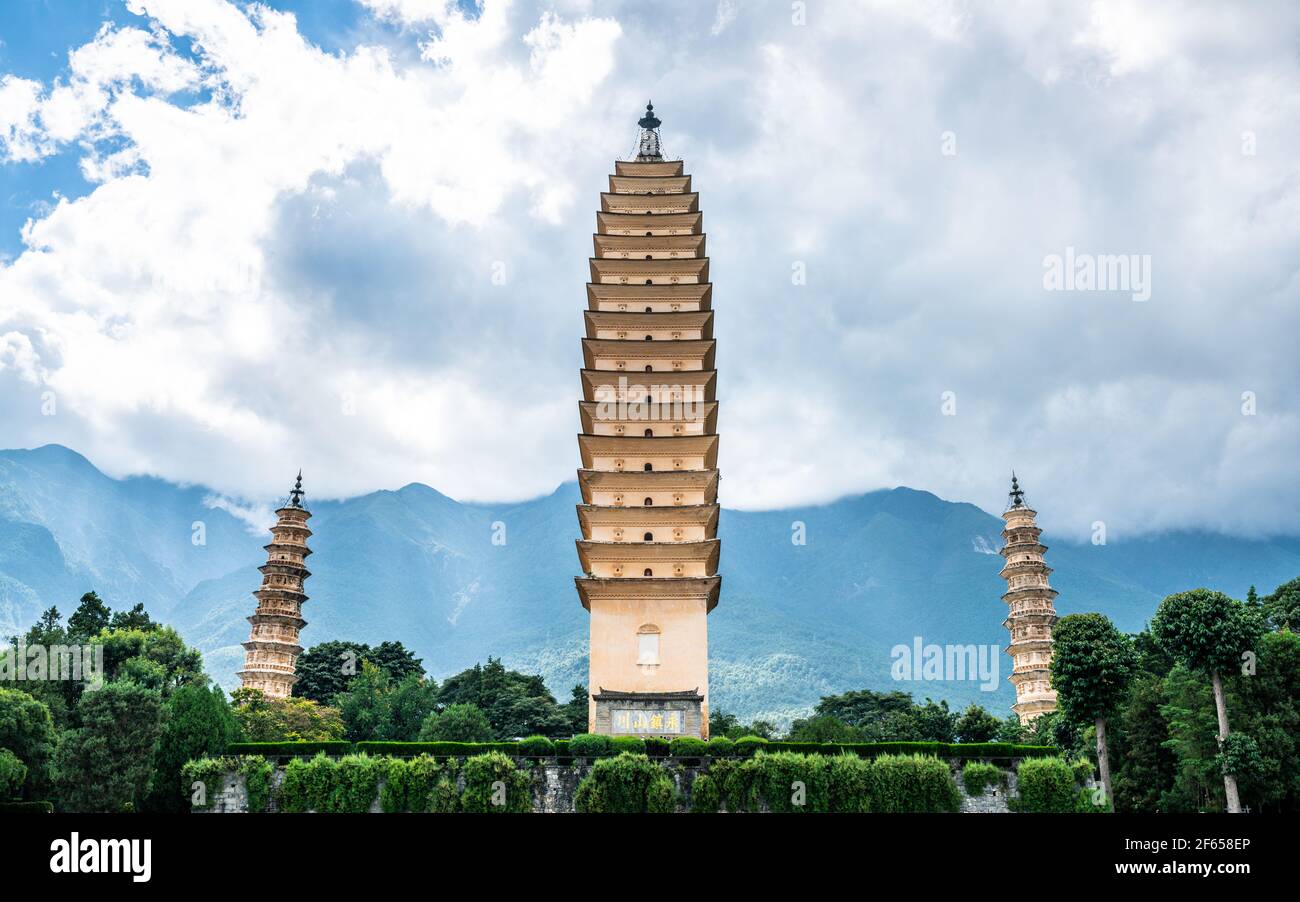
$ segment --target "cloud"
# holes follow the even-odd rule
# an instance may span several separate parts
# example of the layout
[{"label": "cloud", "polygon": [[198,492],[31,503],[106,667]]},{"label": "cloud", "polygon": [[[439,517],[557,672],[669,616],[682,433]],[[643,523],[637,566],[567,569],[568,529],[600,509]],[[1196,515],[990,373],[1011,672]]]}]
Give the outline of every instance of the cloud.
[{"label": "cloud", "polygon": [[[548,491],[576,467],[578,341],[593,214],[613,157],[628,152],[641,104],[653,96],[670,153],[683,155],[701,193],[716,290],[724,503],[749,509],[816,501],[901,483],[998,509],[1014,466],[1046,525],[1084,537],[1098,519],[1113,537],[1174,527],[1296,533],[1299,370],[1294,366],[1300,173],[1290,148],[1300,137],[1300,76],[1292,54],[1300,13],[1288,3],[1265,4],[1248,16],[1232,7],[1176,3],[972,6],[939,2],[809,5],[802,25],[784,8],[677,5],[485,3],[477,16],[434,0],[364,0],[370,14],[395,25],[338,54],[316,48],[284,12],[214,0],[131,0],[141,19],[102,28],[50,85],[13,73],[0,82],[0,149],[13,167],[58,154],[77,155],[94,191],[58,201],[25,228],[25,253],[0,266],[0,407],[12,445],[64,440],[113,473],[143,472],[209,485],[224,496],[274,497],[300,465],[316,498],[424,481],[458,498],[516,499]],[[1154,292],[1144,304],[1124,292],[1044,292],[1043,259],[1066,252],[1151,255]],[[42,416],[39,398],[52,390],[59,416]]]}]

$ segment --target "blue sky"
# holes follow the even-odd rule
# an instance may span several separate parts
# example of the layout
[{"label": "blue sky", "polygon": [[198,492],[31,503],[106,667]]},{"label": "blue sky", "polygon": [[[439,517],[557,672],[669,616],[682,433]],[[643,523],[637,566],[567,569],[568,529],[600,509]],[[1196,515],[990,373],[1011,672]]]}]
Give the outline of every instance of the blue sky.
[{"label": "blue sky", "polygon": [[[724,504],[751,509],[812,502],[901,483],[997,510],[1014,466],[1048,526],[1084,539],[1099,520],[1118,536],[1182,527],[1297,533],[1300,368],[1295,365],[1300,227],[1300,80],[1295,3],[942,3],[488,1],[481,10],[439,0],[302,0],[261,5],[215,0],[12,1],[0,11],[0,447],[66,443],[112,474],[149,473],[254,500],[281,492],[284,472],[307,468],[317,496],[342,496],[421,480],[458,499],[531,498],[574,476],[582,300],[594,213],[614,159],[628,153],[645,99],[655,99],[668,152],[683,157],[703,200],[716,299]],[[1126,285],[1048,285],[1052,261],[1111,264],[1133,264]]]}]

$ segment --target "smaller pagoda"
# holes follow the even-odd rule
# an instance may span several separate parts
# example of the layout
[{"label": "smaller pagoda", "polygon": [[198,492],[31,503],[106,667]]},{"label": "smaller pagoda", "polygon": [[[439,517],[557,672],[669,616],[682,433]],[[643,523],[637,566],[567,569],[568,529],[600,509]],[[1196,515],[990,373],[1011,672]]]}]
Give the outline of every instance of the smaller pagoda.
[{"label": "smaller pagoda", "polygon": [[312,534],[306,523],[312,514],[303,506],[302,475],[300,471],[288,501],[276,513],[278,522],[271,528],[272,542],[264,547],[268,554],[267,562],[259,568],[263,575],[262,584],[253,595],[259,600],[255,613],[247,618],[252,626],[249,640],[243,643],[246,654],[244,669],[238,672],[243,688],[259,689],[267,698],[288,698],[296,681],[296,661],[303,650],[298,635],[307,622],[301,617],[302,605],[309,597],[303,591],[305,580],[311,575],[305,565],[305,558],[311,554],[306,541]]},{"label": "smaller pagoda", "polygon": [[1002,625],[1010,631],[1011,641],[1005,652],[1014,660],[1010,680],[1015,687],[1017,702],[1012,709],[1024,725],[1038,716],[1057,710],[1057,694],[1051,685],[1052,631],[1057,619],[1053,599],[1059,594],[1049,585],[1048,576],[1052,571],[1045,563],[1044,554],[1047,549],[1040,541],[1041,530],[1036,526],[1036,512],[1024,503],[1024,494],[1013,471],[1008,507],[1003,515],[1006,524],[1003,532],[1004,546],[1000,553],[1006,561],[999,575],[1006,580],[1008,588],[1002,597],[1008,606],[1008,614]]}]

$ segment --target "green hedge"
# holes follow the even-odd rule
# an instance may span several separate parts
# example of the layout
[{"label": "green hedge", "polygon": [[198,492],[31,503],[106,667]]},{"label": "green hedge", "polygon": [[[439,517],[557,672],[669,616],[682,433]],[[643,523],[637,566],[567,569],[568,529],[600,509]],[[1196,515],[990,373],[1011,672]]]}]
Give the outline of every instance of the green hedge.
[{"label": "green hedge", "polygon": [[1052,757],[1059,753],[1050,747],[1000,743],[885,742],[877,743],[831,743],[770,741],[752,735],[734,741],[722,736],[705,742],[695,737],[677,737],[670,742],[662,737],[610,736],[594,734],[581,734],[566,740],[551,740],[538,735],[517,741],[481,742],[323,742],[233,743],[227,749],[229,755],[260,755],[270,758],[300,756],[311,757],[321,752],[336,757],[354,753],[410,757],[424,754],[439,757],[467,757],[496,751],[515,756],[536,757],[606,757],[624,752],[645,753],[652,757],[749,756],[760,750],[804,754],[837,755],[847,753],[870,759],[884,755],[918,755],[962,759],[1000,759]]},{"label": "green hedge", "polygon": [[872,758],[850,755],[801,754],[787,751],[771,753],[760,751],[748,758],[714,758],[706,783],[701,784],[702,774],[691,788],[691,811],[699,812],[723,809],[730,812],[834,812],[838,813],[953,812],[960,809],[960,794],[948,765],[938,758],[919,756],[881,756]]},{"label": "green hedge", "polygon": [[353,751],[353,744],[345,741],[315,741],[311,742],[240,742],[228,744],[227,755],[260,755],[268,757],[301,756],[312,757],[319,753],[330,755],[346,755]]},{"label": "green hedge", "polygon": [[577,813],[670,813],[676,808],[676,787],[665,768],[645,755],[624,752],[616,757],[603,758],[597,761],[579,785],[575,795],[574,806]]},{"label": "green hedge", "polygon": [[496,751],[516,755],[526,755],[531,753],[520,750],[520,742],[463,742],[441,741],[409,742],[364,741],[356,743],[356,752],[374,755],[387,755],[395,757],[411,757],[423,754],[439,757],[467,757]]},{"label": "green hedge", "polygon": [[31,801],[29,802],[0,802],[0,814],[17,814],[21,813],[34,814],[38,813],[45,814],[52,814],[54,809],[52,801]]},{"label": "green hedge", "polygon": [[1075,782],[1075,771],[1067,762],[1058,757],[1028,759],[1021,762],[1017,770],[1018,798],[1011,800],[1012,810],[1025,813],[1064,813],[1086,810],[1081,804],[1081,794]]}]

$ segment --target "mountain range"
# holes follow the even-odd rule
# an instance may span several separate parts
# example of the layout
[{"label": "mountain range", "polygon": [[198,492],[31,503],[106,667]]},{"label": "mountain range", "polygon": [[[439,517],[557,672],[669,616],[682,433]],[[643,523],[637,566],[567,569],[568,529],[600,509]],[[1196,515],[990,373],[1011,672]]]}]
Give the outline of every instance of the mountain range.
[{"label": "mountain range", "polygon": [[[855,688],[899,689],[963,706],[973,701],[1004,715],[1012,701],[1006,655],[993,655],[1000,668],[995,691],[982,690],[980,680],[894,680],[890,650],[901,644],[1006,645],[999,556],[1001,519],[970,504],[946,501],[924,491],[901,487],[848,497],[823,505],[759,512],[721,511],[722,600],[709,619],[712,708],[783,723],[810,710],[820,696]],[[586,614],[575,595],[577,483],[563,483],[550,495],[515,504],[460,503],[421,483],[338,501],[314,501],[304,646],[338,638],[373,643],[397,638],[422,657],[429,674],[442,678],[493,655],[513,668],[542,674],[559,699],[586,679]],[[140,602],[204,653],[207,669],[224,687],[233,688],[242,657],[269,521],[251,527],[248,514],[204,488],[144,477],[110,478],[73,450],[51,444],[37,449],[0,451],[0,636],[20,634],[51,604],[67,616],[83,592],[95,589],[114,610]],[[1165,594],[1204,585],[1242,598],[1250,584],[1264,592],[1300,573],[1300,537],[1248,538],[1199,532],[1173,532],[1098,545],[1045,540],[1060,614],[1099,609],[1126,631],[1140,630]]]}]

